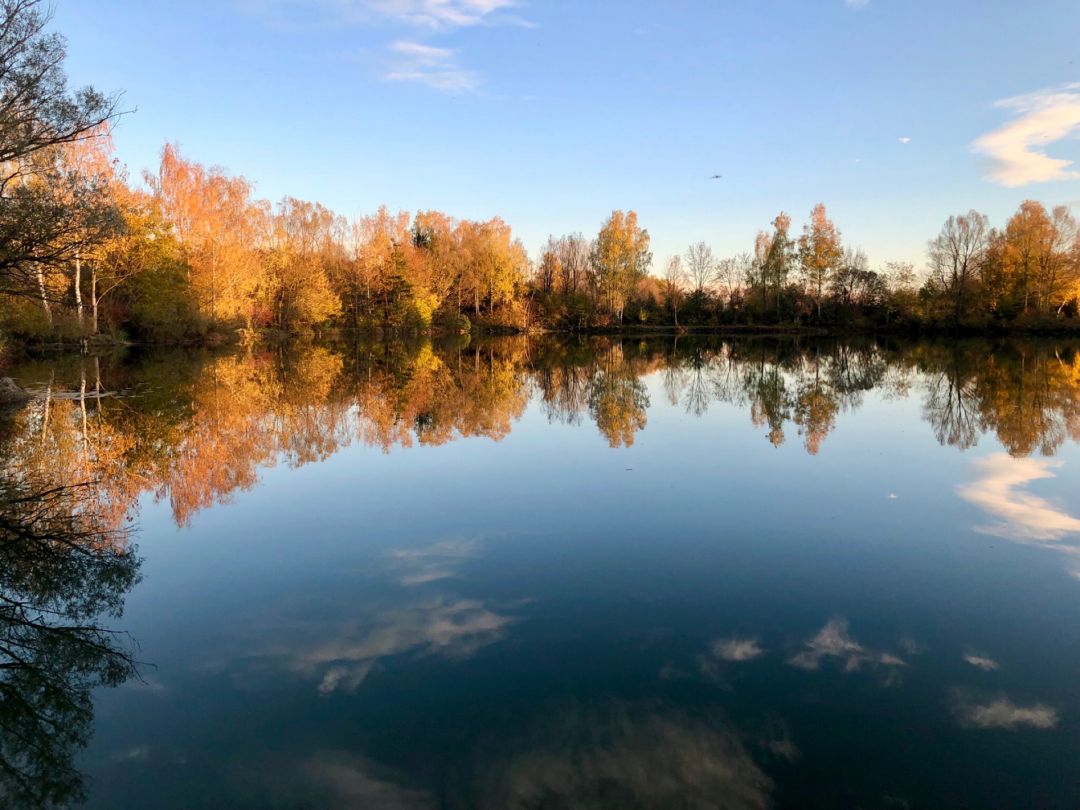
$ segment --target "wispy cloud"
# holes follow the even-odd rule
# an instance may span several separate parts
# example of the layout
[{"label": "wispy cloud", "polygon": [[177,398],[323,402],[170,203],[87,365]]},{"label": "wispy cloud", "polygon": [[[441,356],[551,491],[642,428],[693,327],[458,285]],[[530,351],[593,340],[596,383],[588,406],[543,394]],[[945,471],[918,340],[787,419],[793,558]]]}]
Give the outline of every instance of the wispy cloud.
[{"label": "wispy cloud", "polygon": [[[536,27],[533,22],[515,13],[521,4],[518,0],[234,0],[243,8],[272,25],[301,30],[346,26],[399,29],[399,35],[406,37],[444,36],[461,29],[480,27]],[[454,95],[476,92],[481,82],[481,73],[462,65],[457,50],[402,38],[388,46],[388,57],[382,75],[386,80],[419,83],[436,90]]]},{"label": "wispy cloud", "polygon": [[850,9],[855,10],[859,10],[865,7],[869,4],[869,0],[845,0],[845,5]]},{"label": "wispy cloud", "polygon": [[790,665],[811,671],[819,669],[823,660],[827,658],[836,658],[843,662],[844,670],[849,671],[856,671],[865,663],[892,666],[906,666],[906,662],[893,654],[869,650],[849,635],[847,619],[833,618],[813,637],[806,642],[805,649],[789,660]]},{"label": "wispy cloud", "polygon": [[957,712],[963,724],[982,729],[994,729],[1015,730],[1022,726],[1043,730],[1055,728],[1058,722],[1058,712],[1053,708],[1043,704],[1035,704],[1028,706],[1017,705],[1004,696],[986,703],[973,703],[963,704],[958,707]]},{"label": "wispy cloud", "polygon": [[1034,481],[1055,478],[1053,470],[1064,465],[1061,461],[1033,458],[1014,458],[1000,452],[975,462],[981,473],[977,481],[958,487],[959,496],[999,519],[998,523],[977,527],[978,531],[1019,541],[1041,544],[1058,542],[1069,535],[1080,532],[1080,520],[1046,500],[1027,491],[1027,487]]},{"label": "wispy cloud", "polygon": [[440,91],[454,95],[475,92],[481,83],[479,73],[460,66],[455,49],[442,48],[409,41],[397,41],[390,46],[391,57],[389,66],[383,77],[388,80],[419,83]]},{"label": "wispy cloud", "polygon": [[532,23],[508,12],[519,4],[515,0],[371,0],[364,4],[381,16],[412,25],[436,29],[467,27],[482,25],[520,25],[531,27]]},{"label": "wispy cloud", "polygon": [[387,22],[442,31],[465,27],[505,25],[534,26],[531,22],[510,12],[519,5],[515,0],[238,0],[239,4],[250,12],[279,23],[335,24],[358,25]]},{"label": "wispy cloud", "polygon": [[905,145],[911,142],[912,138],[908,136],[902,136],[898,138],[898,142]]},{"label": "wispy cloud", "polygon": [[388,553],[392,567],[400,572],[399,583],[404,586],[415,586],[457,577],[461,564],[477,556],[480,544],[474,539],[456,539],[439,542],[421,547],[394,549]]},{"label": "wispy cloud", "polygon": [[1060,87],[1047,89],[998,101],[994,106],[1012,112],[1015,118],[1001,127],[978,138],[972,145],[975,152],[989,157],[992,162],[988,178],[1006,187],[1017,187],[1033,183],[1074,179],[1080,178],[1080,172],[1070,168],[1074,161],[1051,157],[1044,151],[1046,146],[1080,131],[1080,82]]},{"label": "wispy cloud", "polygon": [[279,618],[273,621],[273,638],[251,640],[247,652],[230,651],[223,662],[212,661],[203,665],[204,670],[227,669],[240,681],[284,671],[316,683],[319,694],[356,692],[380,662],[406,655],[413,657],[435,655],[458,660],[466,659],[483,647],[500,642],[515,619],[497,612],[478,600],[450,599],[435,596],[383,610],[372,608],[340,621],[308,618],[293,622]]}]

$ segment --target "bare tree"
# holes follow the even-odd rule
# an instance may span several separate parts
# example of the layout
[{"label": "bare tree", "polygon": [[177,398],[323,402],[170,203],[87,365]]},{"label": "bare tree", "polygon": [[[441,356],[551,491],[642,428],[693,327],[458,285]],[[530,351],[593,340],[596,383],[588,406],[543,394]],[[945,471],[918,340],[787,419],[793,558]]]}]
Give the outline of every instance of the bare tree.
[{"label": "bare tree", "polygon": [[978,265],[987,247],[988,221],[985,215],[972,210],[966,214],[949,217],[938,236],[931,240],[928,247],[928,254],[932,278],[952,300],[954,321],[959,321],[963,317],[970,294],[970,289],[977,275]]},{"label": "bare tree", "polygon": [[678,328],[678,318],[677,314],[679,301],[686,283],[686,273],[680,257],[676,255],[670,258],[665,270],[664,281],[664,288],[666,301],[672,308],[674,319],[674,325]]},{"label": "bare tree", "polygon": [[533,280],[536,287],[545,292],[551,292],[556,289],[556,285],[562,281],[562,271],[559,253],[560,240],[551,235],[541,251],[541,258],[536,264]]},{"label": "bare tree", "polygon": [[1050,247],[1043,262],[1044,268],[1042,273],[1045,290],[1045,297],[1051,306],[1057,303],[1056,312],[1060,313],[1071,296],[1067,292],[1075,286],[1078,271],[1074,249],[1080,242],[1080,227],[1067,206],[1058,206],[1053,209],[1052,216],[1053,233]]},{"label": "bare tree", "polygon": [[734,306],[737,301],[742,298],[744,288],[750,278],[753,261],[751,254],[745,252],[723,260],[718,263],[715,277],[729,306]]},{"label": "bare tree", "polygon": [[717,262],[710,247],[703,241],[689,246],[686,255],[686,271],[695,292],[701,292],[715,279],[717,268]]},{"label": "bare tree", "polygon": [[561,288],[563,292],[580,292],[586,280],[589,266],[590,244],[581,233],[562,236],[558,241],[558,256],[561,275]]}]

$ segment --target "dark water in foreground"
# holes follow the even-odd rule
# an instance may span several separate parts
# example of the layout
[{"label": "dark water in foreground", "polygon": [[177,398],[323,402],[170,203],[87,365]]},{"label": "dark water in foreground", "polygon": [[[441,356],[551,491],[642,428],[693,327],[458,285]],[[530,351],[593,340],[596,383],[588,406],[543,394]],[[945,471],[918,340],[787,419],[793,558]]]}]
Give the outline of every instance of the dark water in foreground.
[{"label": "dark water in foreground", "polygon": [[[44,361],[12,369],[18,381],[48,393],[0,429],[1,532],[29,526],[40,534],[5,553],[0,626],[0,677],[0,780],[8,803],[85,798],[91,807],[441,808],[1076,807],[1080,788],[1080,347],[1066,343],[846,344],[767,340],[533,341],[510,339],[469,345],[394,345]],[[147,662],[130,678],[123,655]]]}]

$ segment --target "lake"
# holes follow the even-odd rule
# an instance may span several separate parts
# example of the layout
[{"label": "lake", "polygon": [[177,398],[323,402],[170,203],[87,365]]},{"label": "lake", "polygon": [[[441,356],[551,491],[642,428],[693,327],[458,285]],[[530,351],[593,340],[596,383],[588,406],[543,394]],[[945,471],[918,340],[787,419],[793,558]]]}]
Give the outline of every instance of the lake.
[{"label": "lake", "polygon": [[81,801],[99,808],[453,808],[1076,807],[1080,780],[1080,346],[1066,341],[873,341],[653,336],[372,342],[227,351],[133,351],[122,357],[42,357],[5,371],[39,397],[0,426],[0,527],[34,526],[45,536],[6,554],[0,627],[6,674],[0,674],[0,758],[9,805]]}]

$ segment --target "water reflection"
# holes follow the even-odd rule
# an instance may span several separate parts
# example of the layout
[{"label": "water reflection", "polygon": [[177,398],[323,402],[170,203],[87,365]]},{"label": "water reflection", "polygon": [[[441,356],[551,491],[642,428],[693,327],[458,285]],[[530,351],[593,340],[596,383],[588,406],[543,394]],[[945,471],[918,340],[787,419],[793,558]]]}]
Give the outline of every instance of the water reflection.
[{"label": "water reflection", "polygon": [[[1025,669],[1029,625],[1072,605],[1058,600],[1012,616],[999,602],[1002,581],[1031,599],[1032,583],[948,567],[971,530],[1075,554],[1080,521],[1051,495],[1064,476],[1065,444],[1080,438],[1080,354],[1070,345],[1048,343],[964,344],[694,339],[516,339],[404,342],[71,359],[14,370],[38,396],[10,420],[0,441],[1,529],[30,524],[44,544],[6,543],[3,591],[24,608],[2,608],[4,644],[41,650],[26,673],[3,669],[3,756],[13,804],[78,799],[82,787],[71,760],[91,730],[90,689],[131,676],[131,651],[96,623],[118,612],[139,571],[124,530],[139,502],[158,501],[162,519],[188,529],[167,551],[192,545],[195,562],[156,570],[157,611],[185,616],[159,633],[186,632],[167,678],[169,687],[138,732],[115,731],[98,770],[114,777],[101,802],[126,795],[133,773],[148,781],[135,795],[154,795],[160,775],[177,789],[175,804],[199,805],[200,794],[182,792],[195,750],[227,763],[205,794],[253,796],[262,785],[285,806],[400,807],[756,807],[797,804],[803,790],[826,806],[887,806],[892,797],[939,799],[954,767],[972,773],[961,738],[1033,736],[1030,769],[1072,752],[1074,707],[1060,683]],[[274,534],[297,506],[254,498],[203,523],[196,516],[256,486],[269,468],[304,468],[336,457],[379,471],[360,485],[329,463],[302,491],[334,514],[310,529],[303,516]],[[948,449],[905,459],[871,490],[841,477],[849,468],[869,476],[875,462],[852,456],[846,426],[859,444],[892,417],[958,452],[983,442],[997,452],[962,456]],[[849,727],[869,703],[899,757],[939,737],[941,769],[891,792],[881,759],[856,762],[869,776],[862,782],[828,764],[890,741],[860,738]],[[567,476],[546,442],[603,472],[611,457],[652,457],[617,485]],[[762,452],[746,466],[694,448],[719,439]],[[262,744],[245,725],[215,727],[216,715],[267,718],[259,733],[298,729]],[[521,421],[527,428],[493,453],[403,453],[416,447],[493,450]],[[650,431],[678,446],[679,458],[651,456]],[[179,744],[153,725],[176,705]],[[956,466],[923,485],[913,479],[944,458]],[[510,487],[487,464],[506,458],[517,477]],[[20,625],[34,610],[64,634]],[[265,475],[268,490],[293,484],[306,476]],[[920,516],[918,502],[955,511],[938,520]],[[908,536],[915,525],[941,531],[942,543]],[[199,581],[210,570],[227,582],[221,593]],[[273,535],[252,546],[254,526]],[[347,454],[357,444],[378,452]]]},{"label": "water reflection", "polygon": [[[775,447],[796,433],[808,454],[819,454],[845,413],[858,411],[869,391],[882,398],[921,398],[924,418],[940,443],[966,450],[991,432],[1013,458],[1054,454],[1064,441],[1080,439],[1080,357],[1075,346],[1044,343],[968,344],[813,343],[794,340],[582,340],[574,342],[509,338],[472,344],[394,343],[345,347],[307,346],[285,351],[252,350],[224,356],[201,353],[155,356],[138,363],[114,364],[87,361],[67,372],[69,393],[61,398],[46,392],[20,414],[5,451],[25,467],[50,468],[60,481],[102,480],[100,509],[113,519],[126,513],[142,491],[169,501],[177,524],[186,525],[197,512],[255,485],[259,469],[283,463],[296,467],[325,459],[355,441],[385,450],[482,437],[497,441],[507,436],[533,397],[551,421],[569,424],[591,421],[611,448],[629,447],[647,426],[651,404],[648,382],[655,375],[666,399],[698,417],[720,404],[744,410]],[[1032,531],[1051,515],[1023,498],[1010,520]],[[58,388],[56,368],[20,368],[22,382]],[[101,390],[126,390],[135,395],[101,400],[92,395]]]},{"label": "water reflection", "polygon": [[120,616],[125,596],[138,579],[139,561],[122,532],[101,516],[108,515],[92,483],[75,486],[51,483],[8,457],[0,461],[0,802],[6,807],[66,806],[85,797],[84,781],[74,764],[76,756],[89,740],[93,729],[92,690],[99,686],[117,686],[135,674],[132,644],[127,637],[100,624],[102,618]]},{"label": "water reflection", "polygon": [[1028,487],[1032,482],[1055,478],[1054,470],[1063,466],[1062,462],[1041,458],[1014,458],[1004,454],[994,454],[972,462],[980,475],[975,482],[958,487],[958,491],[962,497],[998,519],[996,523],[978,527],[979,531],[1019,541],[1043,543],[1052,543],[1080,532],[1080,520],[1067,513],[1064,509],[1028,491]]},{"label": "water reflection", "polygon": [[318,682],[318,691],[323,694],[339,691],[356,692],[378,661],[406,654],[417,655],[437,654],[458,659],[468,657],[481,648],[500,640],[512,619],[493,610],[476,600],[433,597],[405,605],[399,605],[359,618],[341,622],[313,621],[309,626],[296,628],[299,632],[292,644],[288,638],[275,638],[275,648],[282,650],[284,668]]},{"label": "water reflection", "polygon": [[437,792],[410,785],[406,776],[385,765],[344,750],[320,750],[297,762],[261,762],[254,768],[259,777],[286,806],[427,810],[437,808],[476,808],[480,810],[555,810],[559,808],[625,808],[629,810],[659,810],[663,808],[754,810],[771,806],[774,783],[753,759],[750,742],[720,717],[694,716],[671,706],[621,701],[586,704],[573,701],[547,706],[527,719],[511,734],[481,741],[463,758],[471,765],[461,779],[451,779],[444,790]]},{"label": "water reflection", "polygon": [[1073,576],[1080,580],[1080,521],[1063,507],[1029,491],[1029,487],[1036,482],[1054,479],[1064,463],[1059,460],[1033,457],[1015,457],[1004,454],[994,454],[973,461],[978,476],[975,481],[956,487],[959,495],[982,510],[996,521],[975,526],[976,531],[1016,542],[1047,547],[1067,555]]},{"label": "water reflection", "polygon": [[906,666],[906,661],[891,653],[870,650],[849,635],[847,619],[833,618],[827,622],[821,630],[805,643],[804,649],[789,660],[790,665],[807,670],[817,670],[826,659],[835,659],[841,664],[844,671],[851,672],[858,670],[865,665],[881,665],[889,667]]},{"label": "water reflection", "polygon": [[1018,705],[1007,697],[1001,696],[984,702],[961,703],[958,707],[958,713],[962,723],[977,729],[992,729],[1015,730],[1025,727],[1042,730],[1050,730],[1057,726],[1059,719],[1057,710],[1044,704]]},{"label": "water reflection", "polygon": [[479,795],[473,806],[488,808],[554,808],[591,807],[652,808],[678,807],[691,809],[723,807],[738,810],[769,807],[774,784],[755,761],[741,735],[720,717],[693,716],[674,708],[613,701],[592,706],[573,704],[550,709],[518,736],[498,740],[499,751],[486,758],[487,770],[479,779]]}]

